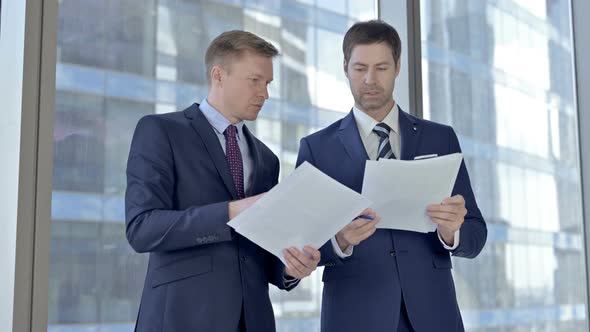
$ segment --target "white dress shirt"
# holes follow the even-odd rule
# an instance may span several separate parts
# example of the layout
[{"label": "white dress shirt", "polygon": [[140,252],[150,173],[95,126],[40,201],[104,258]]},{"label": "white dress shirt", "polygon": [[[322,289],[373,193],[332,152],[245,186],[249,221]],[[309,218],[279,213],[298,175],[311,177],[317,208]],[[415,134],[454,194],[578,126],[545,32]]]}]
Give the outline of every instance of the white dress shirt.
[{"label": "white dress shirt", "polygon": [[[380,140],[379,136],[372,130],[379,122],[357,108],[353,106],[353,113],[358,130],[363,144],[370,160],[375,160],[377,159]],[[383,120],[382,122],[388,125],[391,129],[389,136],[390,143],[396,159],[399,159],[401,154],[401,137],[399,127],[399,109],[396,103],[392,109]],[[352,255],[353,247],[351,246],[343,252],[340,248],[334,236],[331,241],[334,250],[339,257],[344,258],[348,257]],[[459,230],[454,235],[454,242],[453,246],[448,246],[437,232],[440,241],[446,250],[453,250],[457,248],[459,244]]]}]

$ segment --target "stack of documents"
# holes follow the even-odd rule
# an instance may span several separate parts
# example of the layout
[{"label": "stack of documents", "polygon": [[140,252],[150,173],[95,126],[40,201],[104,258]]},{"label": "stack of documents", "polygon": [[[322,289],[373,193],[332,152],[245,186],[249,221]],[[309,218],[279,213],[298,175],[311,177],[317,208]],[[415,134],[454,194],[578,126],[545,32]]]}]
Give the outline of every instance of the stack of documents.
[{"label": "stack of documents", "polygon": [[372,208],[382,219],[376,227],[421,232],[433,232],[436,228],[436,224],[432,222],[426,212],[427,205],[440,203],[444,199],[451,195],[462,160],[462,153],[456,153],[435,158],[410,161],[391,159],[381,159],[377,161],[367,161],[365,172],[362,192],[363,196],[374,202]]},{"label": "stack of documents", "polygon": [[231,220],[228,224],[239,233],[274,255],[286,263],[282,253],[283,249],[293,246],[301,250],[306,244],[318,249],[339,231],[373,203],[370,200],[329,177],[310,164],[305,162],[288,177],[282,181],[263,196],[250,207]]}]

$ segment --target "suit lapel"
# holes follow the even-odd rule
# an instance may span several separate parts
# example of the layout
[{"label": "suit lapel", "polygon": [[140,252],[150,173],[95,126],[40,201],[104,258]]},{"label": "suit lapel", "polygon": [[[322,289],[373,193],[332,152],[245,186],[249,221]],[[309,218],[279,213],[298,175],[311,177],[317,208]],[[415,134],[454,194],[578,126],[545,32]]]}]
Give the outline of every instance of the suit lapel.
[{"label": "suit lapel", "polygon": [[263,159],[260,147],[253,135],[249,130],[244,123],[243,132],[247,142],[252,160],[252,174],[250,179],[250,183],[249,187],[246,192],[246,197],[252,196],[256,192],[257,188],[257,184],[262,175],[260,173],[263,169]]},{"label": "suit lapel", "polygon": [[226,157],[220,144],[219,139],[212,127],[198,107],[198,104],[194,104],[184,111],[185,115],[189,120],[193,128],[201,138],[219,174],[228,190],[231,194],[233,199],[238,199],[237,191],[236,191],[227,162]]},{"label": "suit lapel", "polygon": [[410,115],[406,113],[399,107],[400,112],[398,117],[399,121],[401,142],[401,160],[413,160],[421,132],[421,129],[417,120]]},{"label": "suit lapel", "polygon": [[361,139],[352,110],[346,117],[342,119],[338,134],[339,138],[345,149],[347,153],[353,161],[362,162],[364,166],[365,161],[369,159],[368,155],[364,146]]}]

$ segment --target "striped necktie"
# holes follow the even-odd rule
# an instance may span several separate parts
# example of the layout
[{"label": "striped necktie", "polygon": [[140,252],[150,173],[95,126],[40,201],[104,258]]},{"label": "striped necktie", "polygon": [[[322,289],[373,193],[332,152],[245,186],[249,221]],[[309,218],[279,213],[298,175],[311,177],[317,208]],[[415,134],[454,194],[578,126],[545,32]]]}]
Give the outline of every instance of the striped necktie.
[{"label": "striped necktie", "polygon": [[389,136],[391,128],[387,124],[383,123],[379,123],[374,127],[373,131],[378,135],[380,139],[377,159],[378,160],[382,158],[388,159],[391,158],[397,159],[394,154],[390,143]]}]

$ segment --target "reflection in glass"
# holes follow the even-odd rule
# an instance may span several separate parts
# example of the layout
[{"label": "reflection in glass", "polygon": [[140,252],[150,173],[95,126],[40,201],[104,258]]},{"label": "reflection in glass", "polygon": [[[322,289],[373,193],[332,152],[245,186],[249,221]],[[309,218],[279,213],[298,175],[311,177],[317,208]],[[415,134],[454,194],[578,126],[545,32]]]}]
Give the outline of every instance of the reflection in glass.
[{"label": "reflection in glass", "polygon": [[577,123],[574,95],[573,42],[570,30],[571,21],[570,0],[542,1],[421,1],[422,64],[425,117],[454,126],[458,131],[479,205],[488,223],[489,235],[485,249],[476,260],[455,259],[454,275],[465,325],[469,331],[587,331],[585,266]]},{"label": "reflection in glass", "polygon": [[[270,98],[257,122],[247,124],[281,159],[282,176],[288,175],[294,167],[300,138],[334,121],[350,109],[352,102],[342,68],[341,40],[351,21],[375,18],[375,1],[347,0],[328,5],[324,1],[304,0],[201,0],[60,0],[59,9],[58,44],[56,75],[56,110],[54,136],[54,172],[53,177],[51,258],[49,294],[49,332],[76,331],[133,331],[146,269],[147,256],[133,253],[124,236],[124,214],[125,168],[131,136],[139,118],[147,114],[177,111],[206,97],[207,90],[204,63],[204,52],[211,39],[227,29],[247,29],[274,43],[283,55],[275,61],[275,80],[270,88]],[[270,288],[279,331],[319,331],[320,270],[289,294]]]}]

